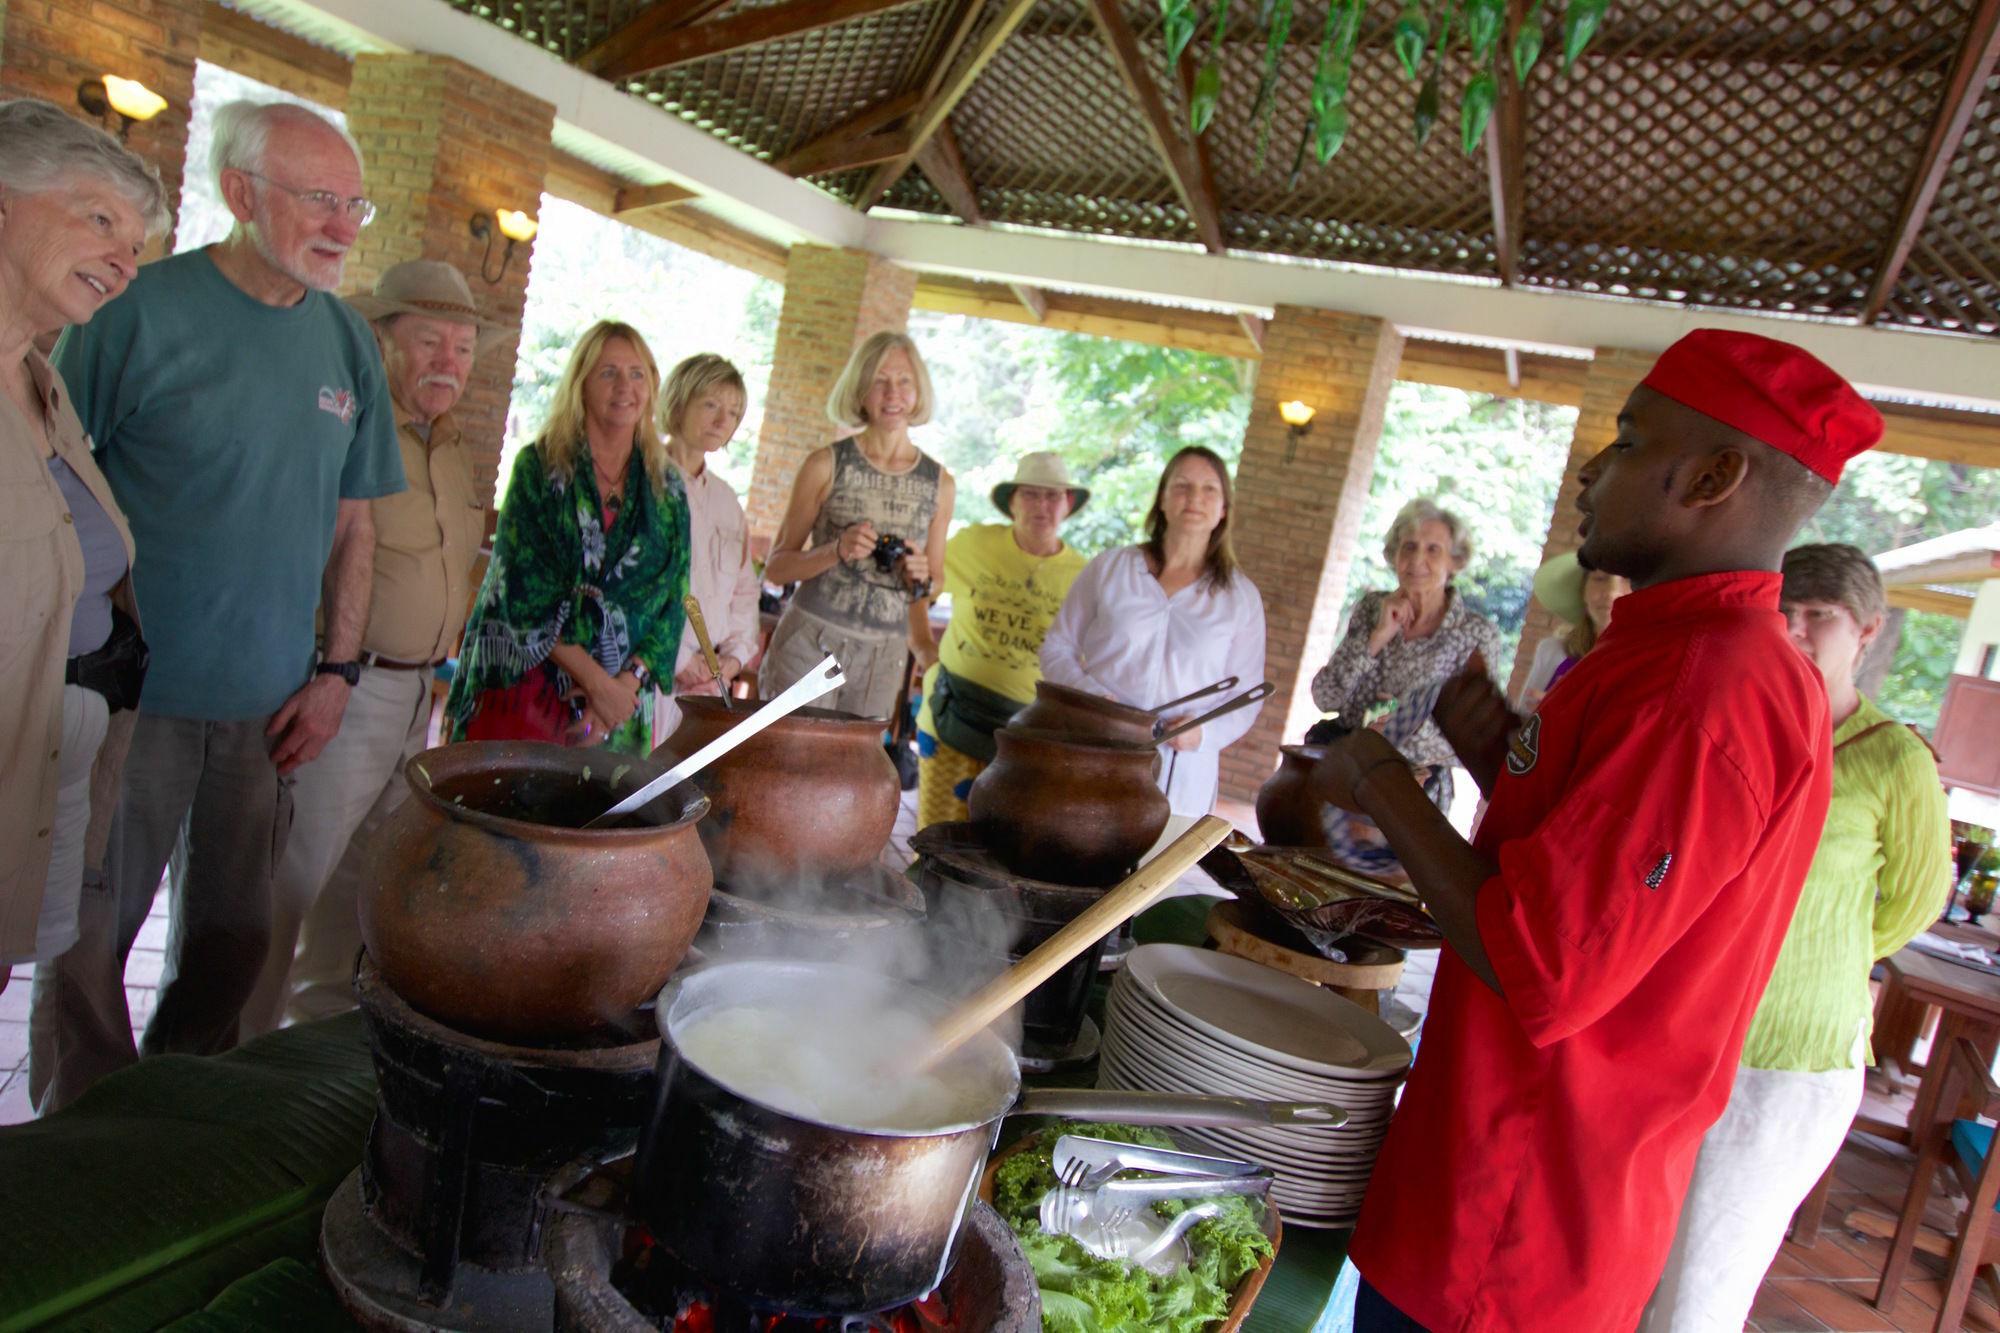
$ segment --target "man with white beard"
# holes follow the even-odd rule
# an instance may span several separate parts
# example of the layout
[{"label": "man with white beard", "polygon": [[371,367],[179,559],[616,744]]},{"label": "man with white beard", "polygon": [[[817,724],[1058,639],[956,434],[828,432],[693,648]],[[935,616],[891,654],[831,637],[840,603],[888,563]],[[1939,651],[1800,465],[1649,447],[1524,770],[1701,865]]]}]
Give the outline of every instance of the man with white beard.
[{"label": "man with white beard", "polygon": [[454,652],[466,620],[473,588],[471,574],[485,536],[486,511],[453,409],[467,385],[477,352],[505,339],[512,330],[479,314],[463,274],[448,262],[417,260],[397,264],[380,275],[373,294],[350,297],[348,303],[370,321],[380,345],[395,413],[407,491],[371,502],[375,541],[372,596],[359,659],[361,670],[338,735],[295,776],[293,828],[276,876],[270,948],[262,976],[242,1015],[244,1038],[277,1028],[287,1013],[300,1022],[354,1007],[353,968],[360,941],[356,911],[359,873],[373,835],[408,795],[403,766],[427,746],[433,672]]},{"label": "man with white beard", "polygon": [[[358,673],[376,543],[369,501],[405,489],[394,418],[379,352],[363,318],[333,296],[347,254],[372,214],[358,149],[346,133],[304,107],[237,102],[216,111],[211,166],[235,227],[221,243],[152,263],[89,324],[70,328],[53,356],[135,538],[134,588],[151,657],[99,875],[84,878],[77,946],[37,971],[32,1016],[30,1092],[42,1112],[65,1105],[94,1080],[136,1059],[122,982],[124,965],[171,857],[174,863],[173,915],[159,997],[139,1050],[213,1055],[237,1044],[240,1014],[266,960],[274,873],[292,822],[291,776],[338,734]],[[324,650],[315,654],[315,608],[324,610]]]}]

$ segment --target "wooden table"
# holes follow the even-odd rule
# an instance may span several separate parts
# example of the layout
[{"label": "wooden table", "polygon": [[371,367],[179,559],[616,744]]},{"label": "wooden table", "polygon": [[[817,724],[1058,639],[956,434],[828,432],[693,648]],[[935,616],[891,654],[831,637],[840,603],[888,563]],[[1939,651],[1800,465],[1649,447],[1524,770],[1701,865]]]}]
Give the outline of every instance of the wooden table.
[{"label": "wooden table", "polygon": [[1898,1001],[1938,1007],[1941,1016],[1932,1044],[1933,1058],[1928,1062],[1908,1123],[1901,1126],[1863,1116],[1857,1117],[1856,1128],[1908,1145],[1932,1121],[1945,1063],[1937,1054],[1948,1051],[1957,1036],[1968,1036],[1990,1061],[2000,1040],[2000,977],[1907,947],[1883,962],[1888,974],[1878,999],[1878,1019]]}]

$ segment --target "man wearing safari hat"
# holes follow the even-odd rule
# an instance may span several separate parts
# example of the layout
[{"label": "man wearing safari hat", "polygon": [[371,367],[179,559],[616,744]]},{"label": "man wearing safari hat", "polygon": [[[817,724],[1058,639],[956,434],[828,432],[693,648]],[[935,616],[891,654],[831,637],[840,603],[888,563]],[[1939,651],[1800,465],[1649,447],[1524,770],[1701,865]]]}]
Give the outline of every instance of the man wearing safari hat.
[{"label": "man wearing safari hat", "polygon": [[1072,484],[1062,459],[1052,452],[1032,452],[1019,459],[1014,477],[993,487],[990,499],[1011,522],[967,526],[946,544],[943,590],[951,599],[951,618],[924,682],[918,725],[919,775],[918,826],[969,819],[965,798],[972,782],[994,757],[993,732],[1033,699],[1040,673],[1039,654],[1043,637],[1087,559],[1060,539],[1060,524],[1087,504],[1090,491]]},{"label": "man wearing safari hat", "polygon": [[486,534],[486,498],[475,485],[472,463],[451,410],[463,393],[478,355],[513,335],[513,329],[479,314],[464,276],[449,263],[415,259],[384,271],[372,294],[350,297],[348,303],[369,322],[381,347],[408,490],[371,502],[375,540],[371,600],[353,687],[341,728],[317,758],[297,770],[292,831],[276,873],[270,948],[261,978],[241,1017],[245,1038],[276,1028],[287,1012],[305,1020],[352,1007],[352,966],[359,946],[355,883],[368,839],[407,794],[402,766],[427,746],[432,674],[455,650],[473,593],[472,570]]},{"label": "man wearing safari hat", "polygon": [[1581,469],[1581,567],[1624,575],[1632,585],[1596,646],[1526,720],[1512,715],[1481,669],[1448,681],[1433,716],[1491,802],[1473,843],[1455,834],[1381,737],[1365,730],[1332,745],[1313,778],[1325,798],[1377,821],[1446,938],[1419,1058],[1379,1156],[1349,1252],[1361,1276],[1356,1331],[1632,1329],[1664,1265],[1700,1142],[1727,1104],[1749,1021],[1774,965],[1827,815],[1831,773],[1829,703],[1814,667],[1790,645],[1779,605],[1781,559],[1795,531],[1828,496],[1846,460],[1880,440],[1882,419],[1839,375],[1799,348],[1754,334],[1698,329],[1669,348],[1623,405],[1616,438]]}]

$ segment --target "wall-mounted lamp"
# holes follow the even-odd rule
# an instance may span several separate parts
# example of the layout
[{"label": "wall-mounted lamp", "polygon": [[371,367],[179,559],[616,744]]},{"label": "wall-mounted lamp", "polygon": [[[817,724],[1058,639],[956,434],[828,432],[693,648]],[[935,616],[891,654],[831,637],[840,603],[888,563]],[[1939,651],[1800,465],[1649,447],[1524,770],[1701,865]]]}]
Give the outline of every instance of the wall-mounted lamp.
[{"label": "wall-mounted lamp", "polygon": [[1279,411],[1288,428],[1288,437],[1284,460],[1288,464],[1293,460],[1299,440],[1310,431],[1315,412],[1314,408],[1300,400],[1289,400],[1279,404]]},{"label": "wall-mounted lamp", "polygon": [[[517,244],[532,241],[538,230],[538,222],[522,210],[496,209],[491,218],[485,213],[475,213],[470,220],[470,230],[474,238],[484,241],[485,249],[480,270],[481,278],[491,285],[501,280]],[[494,229],[496,221],[500,233],[506,240],[502,262],[497,272],[489,272]]]},{"label": "wall-mounted lamp", "polygon": [[137,81],[107,74],[98,79],[87,79],[78,84],[77,103],[87,113],[101,119],[108,113],[115,112],[120,118],[118,138],[125,141],[132,123],[150,121],[168,106],[167,100]]}]

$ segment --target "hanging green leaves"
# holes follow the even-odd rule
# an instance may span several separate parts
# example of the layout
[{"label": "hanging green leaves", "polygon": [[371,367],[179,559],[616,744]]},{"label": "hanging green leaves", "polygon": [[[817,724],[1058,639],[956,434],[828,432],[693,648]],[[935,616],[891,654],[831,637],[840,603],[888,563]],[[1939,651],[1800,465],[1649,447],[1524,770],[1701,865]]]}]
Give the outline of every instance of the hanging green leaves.
[{"label": "hanging green leaves", "polygon": [[1477,74],[1467,86],[1461,110],[1461,127],[1463,151],[1468,155],[1474,152],[1484,134],[1491,117],[1498,94],[1498,83],[1491,70]]},{"label": "hanging green leaves", "polygon": [[1564,70],[1567,71],[1598,31],[1608,7],[1608,0],[1571,0],[1564,19]]},{"label": "hanging green leaves", "polygon": [[1435,63],[1418,93],[1414,110],[1415,145],[1420,149],[1426,143],[1438,118],[1440,106],[1439,71]]},{"label": "hanging green leaves", "polygon": [[1195,34],[1198,24],[1192,0],[1161,0],[1162,32],[1167,48],[1167,62],[1169,69],[1175,67]]},{"label": "hanging green leaves", "polygon": [[1529,73],[1538,61],[1544,42],[1544,30],[1540,18],[1541,4],[1539,0],[1524,20],[1514,42],[1512,53],[1513,66],[1519,85],[1525,87]]},{"label": "hanging green leaves", "polygon": [[1318,118],[1315,128],[1314,143],[1316,155],[1322,164],[1327,163],[1340,149],[1348,132],[1349,114],[1346,104],[1338,104]]},{"label": "hanging green leaves", "polygon": [[1473,63],[1485,65],[1504,27],[1506,7],[1505,0],[1466,0],[1466,27]]},{"label": "hanging green leaves", "polygon": [[1220,97],[1222,44],[1226,34],[1230,0],[1216,0],[1213,37],[1210,55],[1203,63],[1195,76],[1190,96],[1190,121],[1193,134],[1198,136],[1204,133],[1213,118]]},{"label": "hanging green leaves", "polygon": [[1423,5],[1417,0],[1409,0],[1395,24],[1393,36],[1394,50],[1408,78],[1414,81],[1418,78],[1420,64],[1429,39],[1429,24]]},{"label": "hanging green leaves", "polygon": [[1255,169],[1262,172],[1276,103],[1274,95],[1285,43],[1290,29],[1293,0],[1267,0],[1264,6],[1267,34],[1264,69],[1254,101],[1251,116],[1253,121],[1261,119]]}]

